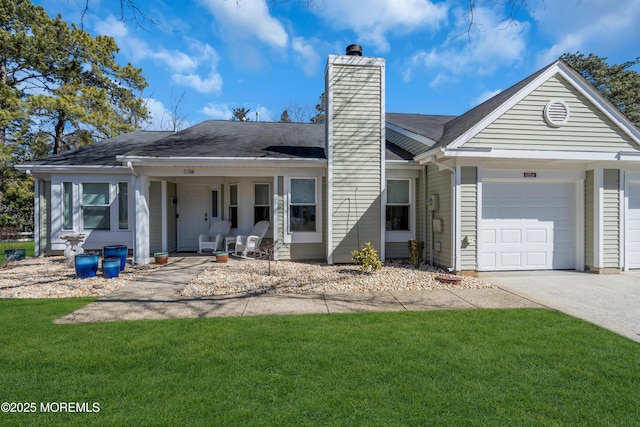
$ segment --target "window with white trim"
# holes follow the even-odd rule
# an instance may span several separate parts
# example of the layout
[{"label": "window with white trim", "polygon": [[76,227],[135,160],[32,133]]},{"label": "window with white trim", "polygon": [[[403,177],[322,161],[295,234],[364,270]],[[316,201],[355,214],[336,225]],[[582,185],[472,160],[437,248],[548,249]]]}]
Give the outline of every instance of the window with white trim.
[{"label": "window with white trim", "polygon": [[110,230],[111,226],[110,215],[110,183],[82,183],[81,199],[82,221],[83,230]]},{"label": "window with white trim", "polygon": [[229,219],[232,224],[232,228],[238,228],[238,184],[230,184],[229,187]]},{"label": "window with white trim", "polygon": [[63,182],[62,209],[63,207],[63,223],[62,230],[73,230],[73,182]]},{"label": "window with white trim", "polygon": [[255,183],[254,186],[254,224],[255,224],[261,221],[270,221],[270,212],[271,208],[270,203],[270,185],[266,183]]},{"label": "window with white trim", "polygon": [[404,179],[391,179],[387,181],[386,221],[386,231],[410,231],[411,196],[410,198],[410,180]]},{"label": "window with white trim", "polygon": [[128,193],[128,183],[124,182],[118,182],[118,191],[117,195],[118,205],[118,230],[129,230],[129,216]]},{"label": "window with white trim", "polygon": [[316,221],[317,215],[316,178],[290,178],[290,185],[289,220],[289,230],[291,233],[304,232],[317,232],[317,227]]}]

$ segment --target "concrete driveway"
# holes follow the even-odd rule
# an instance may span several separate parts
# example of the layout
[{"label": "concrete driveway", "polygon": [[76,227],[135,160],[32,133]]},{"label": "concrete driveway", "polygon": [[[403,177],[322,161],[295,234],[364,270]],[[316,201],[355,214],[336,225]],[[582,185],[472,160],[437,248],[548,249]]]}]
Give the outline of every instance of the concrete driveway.
[{"label": "concrete driveway", "polygon": [[589,273],[570,271],[516,272],[482,273],[481,278],[503,289],[543,305],[590,322],[640,343],[640,271],[636,270],[613,275],[600,275]]}]

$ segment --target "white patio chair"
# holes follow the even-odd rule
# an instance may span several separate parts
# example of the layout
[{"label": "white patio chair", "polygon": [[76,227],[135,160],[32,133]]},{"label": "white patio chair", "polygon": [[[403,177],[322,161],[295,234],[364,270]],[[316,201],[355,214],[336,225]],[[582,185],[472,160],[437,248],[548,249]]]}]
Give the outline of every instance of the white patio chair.
[{"label": "white patio chair", "polygon": [[248,258],[248,253],[253,253],[255,259],[256,254],[260,254],[260,245],[270,226],[269,221],[261,221],[256,223],[248,235],[240,235],[226,238],[225,243],[226,249],[228,253],[231,245],[234,245],[234,253],[236,256],[240,256],[244,258]]},{"label": "white patio chair", "polygon": [[209,251],[216,252],[223,242],[225,237],[228,235],[231,228],[231,221],[213,221],[207,234],[199,234],[199,248],[198,253],[204,253],[204,251]]}]

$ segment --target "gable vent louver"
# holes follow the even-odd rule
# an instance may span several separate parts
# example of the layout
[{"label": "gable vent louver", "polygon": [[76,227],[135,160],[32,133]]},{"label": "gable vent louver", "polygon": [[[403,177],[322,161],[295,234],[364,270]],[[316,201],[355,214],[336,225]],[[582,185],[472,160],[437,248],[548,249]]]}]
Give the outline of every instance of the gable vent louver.
[{"label": "gable vent louver", "polygon": [[562,100],[556,99],[551,99],[546,105],[544,109],[544,119],[550,126],[555,127],[560,127],[566,124],[569,118],[570,114],[569,108],[567,104]]}]

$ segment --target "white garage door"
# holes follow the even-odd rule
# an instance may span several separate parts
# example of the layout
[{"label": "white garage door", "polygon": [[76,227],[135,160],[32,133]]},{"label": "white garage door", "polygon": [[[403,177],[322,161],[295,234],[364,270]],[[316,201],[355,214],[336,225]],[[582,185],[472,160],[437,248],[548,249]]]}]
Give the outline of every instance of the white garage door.
[{"label": "white garage door", "polygon": [[575,225],[576,188],[574,183],[489,183],[483,183],[479,268],[485,271],[518,270],[575,269],[576,236]]},{"label": "white garage door", "polygon": [[627,253],[626,256],[628,268],[640,268],[640,184],[630,184],[628,188],[628,206],[626,226]]}]

